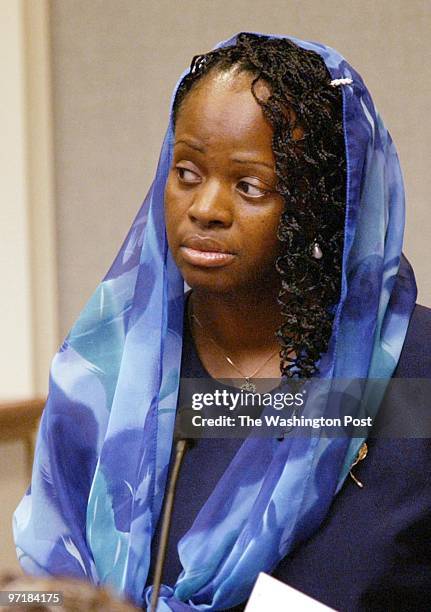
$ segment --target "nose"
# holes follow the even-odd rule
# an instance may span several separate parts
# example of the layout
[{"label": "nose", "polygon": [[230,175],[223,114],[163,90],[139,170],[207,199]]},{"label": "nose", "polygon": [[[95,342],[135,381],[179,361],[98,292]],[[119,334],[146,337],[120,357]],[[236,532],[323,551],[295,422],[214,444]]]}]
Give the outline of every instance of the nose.
[{"label": "nose", "polygon": [[206,180],[195,193],[191,205],[188,210],[189,218],[195,223],[204,228],[220,226],[228,227],[232,224],[233,216],[233,210],[232,195],[228,187],[216,180]]}]

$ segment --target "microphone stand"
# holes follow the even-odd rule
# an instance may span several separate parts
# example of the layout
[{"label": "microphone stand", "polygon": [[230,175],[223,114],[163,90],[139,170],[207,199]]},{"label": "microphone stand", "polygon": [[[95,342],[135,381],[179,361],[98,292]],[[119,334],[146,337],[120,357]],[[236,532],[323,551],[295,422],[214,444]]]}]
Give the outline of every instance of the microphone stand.
[{"label": "microphone stand", "polygon": [[191,445],[191,440],[185,439],[180,439],[175,444],[175,460],[169,480],[164,504],[161,531],[156,560],[153,582],[153,587],[150,605],[150,612],[156,612],[162,577],[170,529],[176,486],[181,466],[186,452]]}]

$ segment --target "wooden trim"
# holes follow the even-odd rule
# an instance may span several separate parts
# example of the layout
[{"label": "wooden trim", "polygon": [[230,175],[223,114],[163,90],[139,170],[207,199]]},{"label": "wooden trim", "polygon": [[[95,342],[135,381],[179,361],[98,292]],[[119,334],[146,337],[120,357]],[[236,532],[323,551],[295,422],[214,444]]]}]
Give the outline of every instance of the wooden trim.
[{"label": "wooden trim", "polygon": [[8,402],[0,402],[0,441],[15,439],[18,437],[22,437],[28,433],[29,428],[34,428],[37,424],[40,417],[47,399],[41,398],[34,398],[36,399]]},{"label": "wooden trim", "polygon": [[18,441],[23,442],[25,449],[26,472],[29,479],[31,478],[32,469],[34,454],[34,447],[35,437],[39,422],[46,400],[45,398],[36,398],[29,400],[0,402],[0,443]]}]

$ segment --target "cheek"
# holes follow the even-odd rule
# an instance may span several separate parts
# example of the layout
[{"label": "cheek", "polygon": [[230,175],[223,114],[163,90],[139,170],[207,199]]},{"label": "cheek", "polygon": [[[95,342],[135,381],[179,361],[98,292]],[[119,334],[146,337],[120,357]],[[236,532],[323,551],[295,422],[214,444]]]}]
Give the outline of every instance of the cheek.
[{"label": "cheek", "polygon": [[273,262],[280,252],[281,244],[277,237],[277,232],[281,211],[277,209],[273,214],[255,218],[253,223],[249,224],[247,232],[248,236],[249,252],[256,261],[261,261],[262,263]]},{"label": "cheek", "polygon": [[166,184],[164,199],[164,211],[166,228],[169,244],[174,243],[175,241],[175,229],[178,227],[178,223],[185,213],[184,209],[184,198],[179,198],[173,181],[170,175]]}]

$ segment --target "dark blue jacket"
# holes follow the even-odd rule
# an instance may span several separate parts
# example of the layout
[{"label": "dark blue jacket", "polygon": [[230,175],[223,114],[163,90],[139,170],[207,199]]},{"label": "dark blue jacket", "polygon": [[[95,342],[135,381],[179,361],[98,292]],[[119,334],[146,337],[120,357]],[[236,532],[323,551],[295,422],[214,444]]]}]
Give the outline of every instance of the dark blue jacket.
[{"label": "dark blue jacket", "polygon": [[[317,533],[282,560],[274,572],[273,576],[333,608],[342,611],[431,611],[431,445],[429,439],[376,439],[368,440],[369,454],[353,471],[365,487],[361,490],[350,477],[334,500],[329,513]],[[198,441],[185,457],[178,484],[163,583],[173,586],[181,570],[176,547],[179,540],[192,524],[194,519],[243,441],[235,439],[205,439]],[[404,378],[431,378],[431,310],[417,304],[412,316],[399,362],[394,376]],[[207,375],[199,359],[185,320],[183,358],[181,375],[185,377],[201,377]],[[431,404],[431,399],[421,396],[419,406],[416,399],[394,393],[390,398],[391,411],[400,415],[407,408],[424,412]],[[157,531],[153,552],[159,542]],[[231,610],[242,610],[244,605]]]}]

